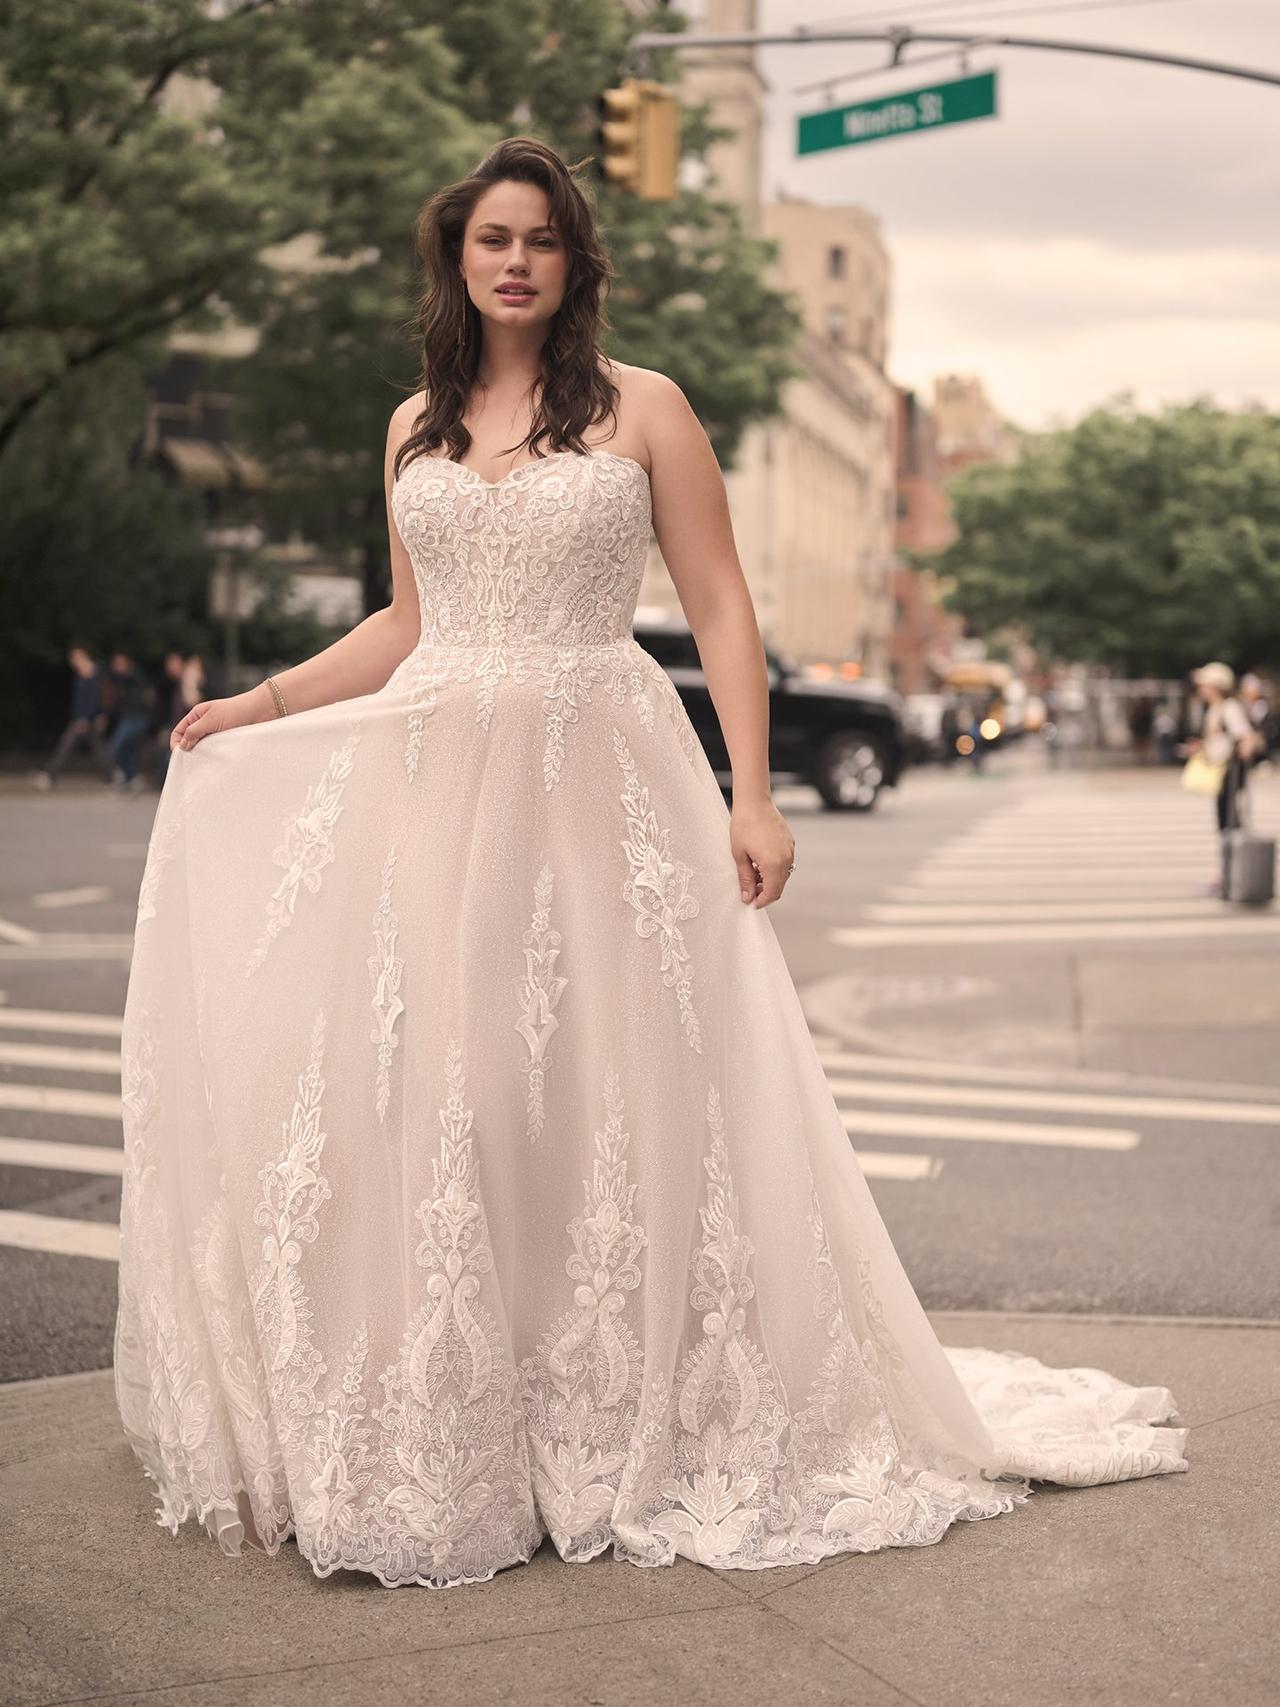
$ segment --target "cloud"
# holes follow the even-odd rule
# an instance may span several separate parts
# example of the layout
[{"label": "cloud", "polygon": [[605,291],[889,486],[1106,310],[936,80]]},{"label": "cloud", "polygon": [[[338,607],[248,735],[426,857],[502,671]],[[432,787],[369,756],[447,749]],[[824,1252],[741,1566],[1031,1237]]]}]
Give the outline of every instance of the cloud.
[{"label": "cloud", "polygon": [[[878,215],[894,263],[891,362],[895,377],[920,385],[942,371],[978,371],[1008,414],[1030,426],[1079,412],[1124,388],[1146,403],[1209,392],[1226,402],[1260,399],[1280,409],[1280,337],[1273,308],[1280,295],[1280,150],[1272,145],[1280,115],[1280,89],[1191,72],[1073,56],[996,49],[973,54],[972,70],[999,66],[1000,117],[801,159],[794,155],[794,114],[823,106],[821,96],[793,96],[790,89],[829,70],[877,65],[882,48],[817,46],[766,50],[761,59],[771,90],[765,185],[821,203],[856,203]],[[1280,69],[1275,0],[1170,0],[1170,4],[1008,20],[1004,30],[1067,39],[1098,40]],[[864,99],[956,76],[956,64],[941,63],[842,86],[838,101]],[[817,21],[804,0],[761,0],[762,28]],[[959,29],[984,15],[977,1],[936,26]],[[846,6],[846,21],[872,11],[866,3]]]}]

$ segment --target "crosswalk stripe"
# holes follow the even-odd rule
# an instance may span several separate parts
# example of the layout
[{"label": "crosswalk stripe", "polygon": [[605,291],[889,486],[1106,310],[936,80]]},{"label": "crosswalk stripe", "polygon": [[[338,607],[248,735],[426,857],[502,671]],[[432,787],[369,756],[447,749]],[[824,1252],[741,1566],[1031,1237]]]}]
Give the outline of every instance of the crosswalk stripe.
[{"label": "crosswalk stripe", "polygon": [[48,1216],[19,1211],[0,1211],[0,1245],[53,1254],[89,1257],[119,1262],[119,1230],[117,1225]]},{"label": "crosswalk stripe", "polygon": [[121,1116],[121,1100],[118,1094],[43,1086],[0,1084],[0,1108],[118,1120]]},{"label": "crosswalk stripe", "polygon": [[123,1170],[123,1151],[106,1146],[73,1144],[22,1138],[0,1137],[0,1165],[29,1167],[63,1171],[110,1175],[121,1175]]},{"label": "crosswalk stripe", "polygon": [[119,1037],[122,1032],[122,1019],[116,1016],[92,1013],[6,1007],[0,1002],[0,1029],[44,1030],[76,1034]]},{"label": "crosswalk stripe", "polygon": [[875,925],[864,927],[833,927],[828,934],[829,939],[843,946],[860,948],[916,945],[1022,943],[1062,941],[1085,939],[1109,941],[1160,940],[1223,936],[1244,932],[1251,941],[1280,932],[1280,918],[1241,913],[1215,919],[1126,920],[966,925]]},{"label": "crosswalk stripe", "polygon": [[[912,876],[917,882],[926,877],[944,877],[948,879],[964,879],[972,875],[996,871],[1005,880],[1025,876],[1059,876],[1065,880],[1130,874],[1134,869],[1133,861],[1107,852],[1069,857],[1034,855],[1012,857],[1005,852],[996,851],[988,855],[953,855],[939,856],[923,862],[914,869]],[[1193,874],[1203,870],[1206,861],[1204,856],[1161,857],[1151,863],[1156,869],[1180,875]]]},{"label": "crosswalk stripe", "polygon": [[36,1044],[21,1044],[0,1040],[0,1065],[34,1067],[54,1070],[99,1073],[119,1073],[121,1065],[120,1054],[111,1051],[80,1047]]},{"label": "crosswalk stripe", "polygon": [[950,1140],[1007,1143],[1072,1148],[1127,1151],[1139,1147],[1141,1135],[1131,1130],[1080,1127],[1062,1124],[985,1120],[971,1118],[840,1109],[843,1124],[850,1135],[890,1136],[916,1140]]},{"label": "crosswalk stripe", "polygon": [[879,923],[955,923],[1069,919],[1103,919],[1186,916],[1221,917],[1223,902],[1214,898],[1196,899],[1171,897],[1166,900],[1035,902],[948,903],[872,904],[863,908],[864,921]]},{"label": "crosswalk stripe", "polygon": [[0,941],[18,944],[28,944],[37,940],[37,933],[29,928],[10,921],[0,919]]},{"label": "crosswalk stripe", "polygon": [[[1068,1078],[1084,1091],[1129,1096],[1123,1086],[1127,1076],[1118,1072],[1068,1068],[1036,1068],[930,1059],[910,1056],[887,1056],[845,1049],[839,1042],[814,1041],[825,1070],[865,1071],[879,1076],[1060,1089]],[[1205,1087],[1176,1083],[1167,1092],[1147,1093],[1163,1101],[1186,1100],[1194,1089],[1195,1099],[1203,1106],[1221,1107],[1223,1119],[1239,1120],[1242,1124],[1267,1124],[1274,1118],[1280,1118],[1280,1105],[1266,1100],[1226,1100],[1205,1094]]]},{"label": "crosswalk stripe", "polygon": [[129,959],[132,953],[133,939],[131,935],[77,936],[69,935],[43,936],[33,940],[0,943],[0,961],[61,960],[83,961]]},{"label": "crosswalk stripe", "polygon": [[93,903],[108,899],[111,892],[106,886],[95,885],[57,891],[37,892],[32,898],[34,906],[44,909],[52,909]]},{"label": "crosswalk stripe", "polygon": [[874,1152],[857,1149],[856,1154],[864,1176],[870,1180],[892,1180],[907,1183],[919,1183],[936,1179],[942,1168],[942,1160],[922,1155]]},{"label": "crosswalk stripe", "polygon": [[[967,880],[960,886],[954,884],[919,886],[911,884],[889,886],[880,892],[885,901],[937,904],[956,892],[977,900],[1003,900],[1030,904],[1039,900],[1054,901],[1063,897],[1064,885],[1060,880],[1033,880],[1021,878],[1015,883],[1002,881],[994,874],[981,880]],[[1086,896],[1095,895],[1100,900],[1120,900],[1131,893],[1134,899],[1156,899],[1162,897],[1178,900],[1194,898],[1193,886],[1183,882],[1162,881],[1157,877],[1148,880],[1136,872],[1123,881],[1071,885],[1072,890]]]},{"label": "crosswalk stripe", "polygon": [[1265,1126],[1280,1134],[1280,1109],[1273,1105],[1241,1105],[1186,1098],[1151,1097],[1084,1091],[1059,1091],[895,1082],[872,1079],[827,1077],[835,1097],[962,1107],[983,1107],[1148,1119],[1227,1122]]},{"label": "crosswalk stripe", "polygon": [[991,892],[1002,894],[1022,891],[1036,898],[1042,892],[1049,896],[1080,893],[1103,898],[1120,898],[1130,891],[1137,895],[1150,895],[1154,888],[1194,899],[1196,891],[1211,876],[1217,876],[1218,863],[1216,859],[1186,870],[1158,867],[1147,873],[1131,864],[1104,870],[1039,866],[1008,872],[997,863],[968,870],[920,870],[911,872],[912,887],[929,890],[937,900],[939,890],[968,894]]}]

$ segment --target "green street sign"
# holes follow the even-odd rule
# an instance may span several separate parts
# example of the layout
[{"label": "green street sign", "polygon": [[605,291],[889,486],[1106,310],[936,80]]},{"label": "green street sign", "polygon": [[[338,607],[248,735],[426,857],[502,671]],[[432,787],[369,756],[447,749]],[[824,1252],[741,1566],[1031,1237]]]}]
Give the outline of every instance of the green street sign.
[{"label": "green street sign", "polygon": [[996,73],[991,71],[916,90],[798,117],[797,154],[804,155],[996,115]]}]

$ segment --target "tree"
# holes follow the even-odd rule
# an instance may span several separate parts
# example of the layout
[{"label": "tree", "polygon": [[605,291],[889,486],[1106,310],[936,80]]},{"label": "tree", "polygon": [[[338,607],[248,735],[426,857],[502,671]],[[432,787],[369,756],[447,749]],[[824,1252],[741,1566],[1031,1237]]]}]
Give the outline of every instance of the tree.
[{"label": "tree", "polygon": [[[363,200],[317,188],[316,207],[341,206],[350,222],[340,234],[349,265],[297,273],[262,311],[259,346],[230,381],[246,400],[240,426],[255,455],[270,467],[281,499],[307,518],[307,532],[331,555],[358,561],[367,611],[383,606],[390,594],[382,457],[388,413],[417,383],[417,352],[408,334],[409,309],[422,282],[409,240],[417,210],[438,184],[466,172],[501,135],[537,134],[573,163],[593,154],[597,93],[622,76],[629,35],[659,21],[673,30],[681,22],[667,10],[632,19],[615,0],[542,0],[503,13],[501,31],[484,4],[448,5],[441,0],[434,39],[447,64],[444,80],[469,126],[464,147],[426,158],[411,139],[433,128],[409,108],[390,105],[380,77],[365,84],[351,65],[331,109],[315,108],[316,146],[348,129],[367,134],[374,112],[384,115],[378,157],[396,165]],[[617,274],[605,347],[617,359],[666,371],[683,386],[726,464],[748,423],[775,412],[800,318],[764,280],[773,246],[746,234],[736,208],[703,191],[682,190],[674,204],[650,205],[601,185],[595,188],[599,217]],[[720,133],[695,111],[687,115],[684,149],[695,160]],[[342,145],[323,157],[344,172],[350,149]],[[329,232],[315,234],[327,251]],[[411,87],[425,86],[419,69]]]},{"label": "tree", "polygon": [[[214,557],[203,540],[207,519],[202,495],[177,486],[155,466],[139,466],[134,453],[145,394],[143,370],[133,358],[117,352],[95,365],[98,383],[79,398],[60,392],[46,400],[0,464],[0,512],[5,519],[0,557],[0,743],[12,747],[38,747],[65,712],[67,644],[82,639],[103,658],[119,647],[153,671],[170,648],[194,649],[214,658],[221,647],[217,621],[209,615],[208,588]],[[245,655],[264,662],[310,653],[332,638],[309,613],[291,610],[283,571],[267,565],[259,577],[263,599],[245,633]]]},{"label": "tree", "polygon": [[[215,329],[230,315],[250,326],[282,288],[271,254],[301,234],[322,232],[325,256],[348,259],[364,241],[364,208],[391,188],[454,169],[474,151],[476,138],[456,99],[457,62],[440,41],[440,0],[240,0],[214,10],[205,0],[45,0],[41,6],[4,7],[0,26],[0,456],[42,401],[70,383],[89,383],[96,363],[174,328]],[[539,0],[507,0],[503,18],[533,11]],[[460,8],[474,25],[478,7]]]},{"label": "tree", "polygon": [[1259,412],[1228,413],[1204,398],[1151,415],[1141,414],[1126,393],[1066,430],[1026,437],[1022,457],[1012,465],[976,464],[948,487],[958,537],[942,554],[914,559],[951,581],[947,603],[985,633],[1016,625],[1043,654],[1059,660],[1105,664],[1125,674],[1178,676],[1210,656],[1244,665],[1280,655],[1280,417]]}]

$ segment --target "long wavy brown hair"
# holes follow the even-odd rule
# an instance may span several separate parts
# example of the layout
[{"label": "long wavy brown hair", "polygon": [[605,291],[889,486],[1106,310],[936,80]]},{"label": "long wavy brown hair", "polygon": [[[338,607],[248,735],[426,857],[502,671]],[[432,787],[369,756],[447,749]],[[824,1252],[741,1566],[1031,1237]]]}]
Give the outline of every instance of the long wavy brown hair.
[{"label": "long wavy brown hair", "polygon": [[587,451],[581,435],[593,424],[615,414],[621,393],[603,369],[598,340],[608,326],[604,301],[615,274],[597,232],[595,214],[574,175],[586,162],[570,167],[552,148],[535,138],[516,136],[497,142],[471,174],[433,194],[420,213],[414,231],[425,277],[416,317],[422,364],[419,382],[426,404],[395,456],[394,477],[398,477],[403,463],[444,445],[448,457],[459,462],[472,442],[462,419],[477,375],[482,339],[481,319],[459,270],[465,225],[479,197],[495,184],[512,180],[537,185],[547,194],[550,222],[568,248],[569,266],[564,297],[551,322],[542,347],[529,436],[505,454],[515,454],[525,445],[539,458],[544,439],[552,451]]}]

